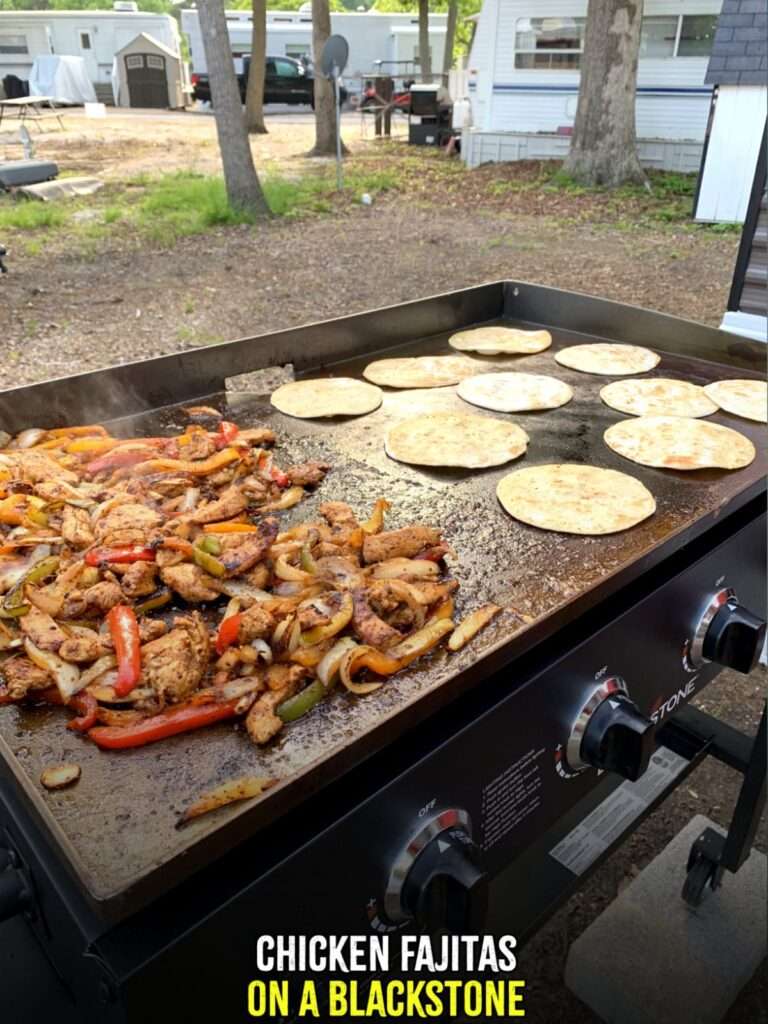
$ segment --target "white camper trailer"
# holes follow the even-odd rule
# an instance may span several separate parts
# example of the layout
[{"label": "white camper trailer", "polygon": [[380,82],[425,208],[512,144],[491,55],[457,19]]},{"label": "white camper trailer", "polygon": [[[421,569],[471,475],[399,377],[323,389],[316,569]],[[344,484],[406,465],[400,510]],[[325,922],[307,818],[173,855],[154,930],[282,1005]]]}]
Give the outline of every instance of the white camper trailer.
[{"label": "white camper trailer", "polygon": [[[492,160],[563,158],[567,153],[576,112],[588,0],[483,0],[469,60],[473,131],[467,132],[462,144],[462,156],[471,167]],[[686,171],[698,170],[707,123],[712,87],[704,82],[722,0],[645,0],[639,61],[636,114],[639,157],[648,165]]]},{"label": "white camper trailer", "polygon": [[114,10],[44,11],[0,11],[0,84],[5,76],[11,74],[28,81],[34,59],[38,56],[52,54],[83,57],[88,74],[100,97],[111,102],[112,92],[111,77],[115,54],[143,32],[169,49],[176,57],[180,56],[180,38],[176,21],[168,15],[139,12],[131,0],[117,0]]},{"label": "white camper trailer", "polygon": [[[354,93],[361,77],[375,73],[380,66],[383,72],[398,75],[409,73],[417,75],[419,66],[418,19],[414,13],[384,13],[372,11],[363,13],[331,13],[331,32],[342,35],[349,41],[350,55],[344,78],[349,92]],[[302,11],[267,11],[267,54],[271,56],[306,57],[312,60],[312,13]],[[243,57],[250,53],[252,24],[250,11],[245,10],[227,10],[227,24],[237,73],[243,73]],[[185,8],[181,13],[181,26],[188,39],[192,73],[203,74],[207,72],[197,11]],[[430,14],[429,25],[432,68],[438,71],[442,68],[447,18],[447,14]]]}]

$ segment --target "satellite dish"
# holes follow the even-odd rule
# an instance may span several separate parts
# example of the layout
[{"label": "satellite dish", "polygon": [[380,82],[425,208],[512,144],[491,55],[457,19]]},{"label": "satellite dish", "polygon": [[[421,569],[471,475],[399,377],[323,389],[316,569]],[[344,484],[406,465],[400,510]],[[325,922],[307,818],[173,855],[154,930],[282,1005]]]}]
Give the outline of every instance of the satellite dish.
[{"label": "satellite dish", "polygon": [[328,79],[334,79],[341,76],[347,64],[349,53],[349,45],[346,39],[340,35],[332,35],[327,40],[323,48],[320,65],[322,75]]}]

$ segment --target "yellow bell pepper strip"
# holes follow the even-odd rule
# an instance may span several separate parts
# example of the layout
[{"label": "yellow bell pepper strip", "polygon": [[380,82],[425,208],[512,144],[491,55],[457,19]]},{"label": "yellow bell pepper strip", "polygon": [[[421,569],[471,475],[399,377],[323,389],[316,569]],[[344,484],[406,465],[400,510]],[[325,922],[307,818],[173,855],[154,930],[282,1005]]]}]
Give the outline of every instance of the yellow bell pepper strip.
[{"label": "yellow bell pepper strip", "polygon": [[8,617],[15,618],[26,614],[30,607],[25,598],[24,591],[25,585],[39,583],[58,570],[60,559],[56,556],[49,556],[36,563],[13,587],[6,596],[0,609],[0,617]]},{"label": "yellow bell pepper strip", "polygon": [[144,601],[134,606],[134,611],[137,616],[147,614],[148,612],[156,610],[170,603],[172,596],[171,592],[168,588],[164,588],[159,591],[151,595]]},{"label": "yellow bell pepper strip", "polygon": [[108,451],[117,446],[120,442],[116,439],[112,438],[90,437],[85,437],[77,439],[66,444],[66,452],[70,454],[101,454]]},{"label": "yellow bell pepper strip", "polygon": [[31,505],[26,509],[26,519],[31,523],[37,526],[43,527],[47,527],[49,523],[49,518],[47,514],[39,508]]},{"label": "yellow bell pepper strip", "polygon": [[46,431],[52,437],[65,437],[70,436],[75,437],[97,435],[104,437],[109,437],[107,430],[102,425],[83,425],[77,426],[57,428]]},{"label": "yellow bell pepper strip", "polygon": [[133,609],[126,605],[115,605],[108,612],[106,620],[114,646],[118,670],[117,678],[113,688],[117,697],[127,696],[135,687],[141,675],[141,643],[137,619]]},{"label": "yellow bell pepper strip", "polygon": [[221,561],[198,545],[194,545],[192,549],[193,562],[206,572],[215,577],[220,578],[224,576],[226,572],[226,567]]},{"label": "yellow bell pepper strip", "polygon": [[192,475],[209,475],[240,459],[240,453],[234,448],[228,447],[204,460],[195,461],[166,458],[153,458],[141,464],[136,470],[142,474],[147,474],[162,471],[167,471]]},{"label": "yellow bell pepper strip", "polygon": [[123,726],[97,726],[89,731],[87,735],[101,748],[114,750],[135,748],[175,735],[200,728],[236,716],[237,699],[224,703],[212,703],[199,704],[191,703],[179,705],[131,725]]},{"label": "yellow bell pepper strip", "polygon": [[352,618],[354,609],[353,595],[348,591],[343,594],[339,610],[327,624],[316,626],[301,634],[299,643],[303,646],[313,646],[336,635],[348,625]]},{"label": "yellow bell pepper strip", "polygon": [[167,537],[162,542],[161,546],[165,549],[174,550],[188,557],[192,557],[194,549],[192,544],[187,540],[177,537]]},{"label": "yellow bell pepper strip", "polygon": [[27,495],[20,493],[15,493],[0,502],[0,523],[16,526],[22,525],[24,516],[24,507],[27,503]]},{"label": "yellow bell pepper strip", "polygon": [[367,534],[375,534],[382,530],[384,523],[384,513],[392,507],[386,499],[378,499],[375,503],[373,512],[370,518],[365,523],[361,524],[362,530]]},{"label": "yellow bell pepper strip", "polygon": [[238,521],[225,521],[211,524],[205,524],[202,530],[206,533],[249,533],[258,532],[258,527],[250,523]]},{"label": "yellow bell pepper strip", "polygon": [[132,563],[140,561],[155,561],[156,553],[153,547],[138,545],[108,548],[93,548],[86,553],[84,560],[87,566],[95,567],[105,563]]},{"label": "yellow bell pepper strip", "polygon": [[353,678],[354,674],[361,669],[367,668],[381,676],[388,676],[394,674],[402,667],[402,663],[397,659],[389,656],[368,645],[358,645],[347,653],[342,659],[339,666],[339,672],[342,682],[346,689],[358,695],[363,695],[373,692],[383,686],[381,682],[358,683]]},{"label": "yellow bell pepper strip", "polygon": [[277,706],[275,713],[284,723],[290,723],[301,717],[317,705],[326,696],[327,692],[320,680],[315,680],[297,694]]}]

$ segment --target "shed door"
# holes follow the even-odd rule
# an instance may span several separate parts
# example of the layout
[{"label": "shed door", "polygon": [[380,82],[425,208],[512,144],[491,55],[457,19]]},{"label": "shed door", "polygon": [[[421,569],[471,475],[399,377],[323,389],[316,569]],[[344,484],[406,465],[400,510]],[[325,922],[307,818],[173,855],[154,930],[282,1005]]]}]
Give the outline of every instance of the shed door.
[{"label": "shed door", "polygon": [[170,106],[164,56],[156,54],[132,54],[125,57],[126,74],[131,107],[154,108],[166,108]]}]

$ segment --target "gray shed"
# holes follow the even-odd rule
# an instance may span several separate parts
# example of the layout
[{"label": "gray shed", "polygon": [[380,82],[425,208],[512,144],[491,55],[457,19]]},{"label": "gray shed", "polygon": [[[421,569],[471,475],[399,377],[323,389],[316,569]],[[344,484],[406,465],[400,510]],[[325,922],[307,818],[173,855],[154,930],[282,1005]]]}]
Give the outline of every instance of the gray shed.
[{"label": "gray shed", "polygon": [[113,71],[113,88],[116,106],[166,109],[171,108],[182,108],[186,105],[189,89],[187,82],[186,67],[182,59],[169,48],[146,33],[141,33],[116,53]]}]

